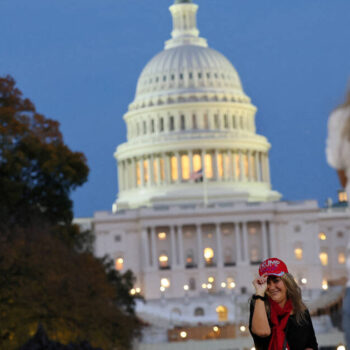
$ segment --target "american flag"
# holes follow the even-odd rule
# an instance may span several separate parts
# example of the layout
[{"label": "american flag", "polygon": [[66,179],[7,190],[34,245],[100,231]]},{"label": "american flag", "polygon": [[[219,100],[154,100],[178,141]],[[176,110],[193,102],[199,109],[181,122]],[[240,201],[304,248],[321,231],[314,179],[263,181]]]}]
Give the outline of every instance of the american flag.
[{"label": "american flag", "polygon": [[196,182],[202,182],[203,180],[203,171],[202,169],[198,169],[200,170],[195,171],[190,174],[190,179],[195,181]]}]

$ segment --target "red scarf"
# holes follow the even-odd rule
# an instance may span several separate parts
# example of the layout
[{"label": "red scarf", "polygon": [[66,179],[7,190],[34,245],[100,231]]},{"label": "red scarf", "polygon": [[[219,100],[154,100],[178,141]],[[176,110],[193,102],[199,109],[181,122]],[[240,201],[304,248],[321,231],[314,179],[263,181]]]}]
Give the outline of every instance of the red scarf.
[{"label": "red scarf", "polygon": [[[284,342],[286,336],[284,331],[286,327],[290,314],[293,308],[292,303],[290,299],[288,299],[283,308],[283,309],[275,302],[269,297],[270,311],[270,318],[273,325],[272,330],[272,334],[268,350],[282,350]],[[289,349],[288,343],[287,348]],[[278,316],[280,318],[280,322],[279,320]]]}]

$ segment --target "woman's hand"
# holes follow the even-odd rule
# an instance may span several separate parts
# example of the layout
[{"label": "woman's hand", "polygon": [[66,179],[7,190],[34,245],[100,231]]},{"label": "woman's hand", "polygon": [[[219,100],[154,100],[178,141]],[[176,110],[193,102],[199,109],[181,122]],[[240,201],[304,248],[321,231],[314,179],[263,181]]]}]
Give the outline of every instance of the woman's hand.
[{"label": "woman's hand", "polygon": [[263,275],[257,278],[252,282],[256,292],[254,293],[257,295],[265,296],[264,295],[267,288],[267,275]]}]

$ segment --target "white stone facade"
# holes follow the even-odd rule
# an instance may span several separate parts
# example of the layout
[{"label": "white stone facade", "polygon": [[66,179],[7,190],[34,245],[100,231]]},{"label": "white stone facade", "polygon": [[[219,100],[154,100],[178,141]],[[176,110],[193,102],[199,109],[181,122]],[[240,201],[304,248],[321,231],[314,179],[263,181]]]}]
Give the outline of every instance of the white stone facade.
[{"label": "white stone facade", "polygon": [[321,293],[330,280],[346,276],[345,249],[350,230],[349,208],[345,207],[320,209],[315,200],[292,203],[280,201],[280,194],[271,189],[268,153],[270,145],[264,136],[256,134],[255,121],[256,108],[245,94],[239,77],[233,66],[223,55],[208,47],[206,40],[199,37],[195,16],[198,6],[189,1],[178,1],[170,7],[174,24],[172,39],[166,42],[165,49],[147,64],[138,81],[135,98],[124,117],[127,127],[127,142],[117,147],[115,154],[118,165],[119,194],[111,212],[96,212],[92,222],[92,228],[96,236],[95,252],[97,256],[109,255],[115,260],[116,268],[121,271],[132,270],[137,278],[132,294],[142,294],[147,304],[138,303],[137,308],[139,315],[155,326],[149,338],[158,341],[166,340],[165,330],[175,325],[218,324],[228,322],[247,325],[247,300],[253,290],[251,283],[257,274],[258,264],[268,257],[279,257],[285,261],[290,271],[301,284],[307,298]]}]

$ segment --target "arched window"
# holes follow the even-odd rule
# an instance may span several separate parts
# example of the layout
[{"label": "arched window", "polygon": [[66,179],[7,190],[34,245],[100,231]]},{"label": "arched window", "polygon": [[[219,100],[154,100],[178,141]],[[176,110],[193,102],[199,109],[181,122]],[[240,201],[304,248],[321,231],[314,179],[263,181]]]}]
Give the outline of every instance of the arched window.
[{"label": "arched window", "polygon": [[183,115],[181,115],[180,120],[180,124],[181,130],[185,130],[186,126],[185,123],[185,116]]},{"label": "arched window", "polygon": [[224,118],[224,126],[227,130],[228,128],[228,117],[225,113]]},{"label": "arched window", "polygon": [[175,127],[174,126],[174,117],[172,116],[170,116],[169,123],[169,127],[170,131],[173,131]]},{"label": "arched window", "polygon": [[199,307],[195,308],[194,312],[194,316],[201,317],[199,316],[204,316],[205,314],[204,309],[202,307]]},{"label": "arched window", "polygon": [[228,319],[228,311],[227,307],[223,306],[224,305],[219,305],[216,309],[216,310],[218,317],[218,321],[221,322],[226,322]]},{"label": "arched window", "polygon": [[146,134],[147,132],[147,126],[146,121],[143,121],[143,134]]},{"label": "arched window", "polygon": [[155,129],[154,122],[153,118],[151,121],[151,132],[154,133]]},{"label": "arched window", "polygon": [[160,118],[159,129],[160,132],[164,131],[164,119],[162,118]]},{"label": "arched window", "polygon": [[171,311],[171,316],[181,316],[182,314],[181,310],[178,308],[173,308]]}]

